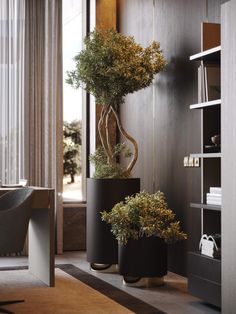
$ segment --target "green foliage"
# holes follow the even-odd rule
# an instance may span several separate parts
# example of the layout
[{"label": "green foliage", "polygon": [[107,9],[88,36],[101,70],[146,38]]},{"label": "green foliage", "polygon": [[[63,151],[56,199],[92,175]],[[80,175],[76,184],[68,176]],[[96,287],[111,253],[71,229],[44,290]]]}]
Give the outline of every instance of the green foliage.
[{"label": "green foliage", "polygon": [[[95,96],[97,103],[103,104],[98,125],[99,135],[102,149],[99,149],[91,159],[96,169],[95,178],[118,178],[129,177],[138,157],[138,146],[134,138],[124,130],[118,111],[119,105],[124,102],[124,98],[127,94],[135,92],[148,86],[152,83],[154,76],[164,68],[166,64],[159,42],[153,41],[146,49],[136,43],[134,37],[122,35],[113,29],[105,30],[99,30],[97,29],[84,39],[85,48],[74,57],[75,65],[75,69],[67,72],[67,77],[66,82],[76,88],[82,87],[88,92]],[[116,159],[112,157],[116,156],[116,147],[112,147],[111,142],[112,142],[109,130],[110,120],[115,118],[117,128],[124,138],[130,142],[133,147],[133,154],[132,159],[125,169],[118,164]]]},{"label": "green foliage", "polygon": [[70,175],[71,180],[70,184],[74,182],[74,177],[75,175],[80,173],[81,171],[81,157],[80,159],[81,153],[81,121],[75,120],[70,123],[65,121],[64,120],[63,127],[63,171],[64,175]]},{"label": "green foliage", "polygon": [[[91,163],[95,166],[95,169],[94,178],[125,178],[129,177],[129,174],[127,174],[126,168],[121,166],[118,162],[115,162],[111,164],[108,163],[106,154],[102,146],[99,146],[94,153],[90,155],[90,159]],[[129,149],[128,149],[124,143],[120,144],[120,143],[115,146],[113,157],[114,160],[118,160],[122,153],[124,157],[128,158],[132,156],[132,154]]]},{"label": "green foliage", "polygon": [[181,240],[187,239],[187,235],[180,229],[180,222],[175,220],[175,215],[171,209],[169,209],[163,193],[159,191],[154,194],[150,194],[144,191],[138,193],[134,196],[126,197],[124,202],[117,203],[109,213],[105,211],[101,212],[102,220],[111,225],[111,231],[119,242],[123,244],[127,244],[128,238],[137,239],[144,236],[148,237],[153,236],[157,236],[164,239],[168,243],[172,243]]},{"label": "green foliage", "polygon": [[76,144],[81,145],[82,133],[81,135],[82,129],[82,124],[80,120],[74,120],[70,122],[64,121],[63,124],[63,134],[65,138],[71,138],[72,141]]},{"label": "green foliage", "polygon": [[124,100],[124,96],[130,93],[137,91],[150,85],[156,73],[160,72],[165,67],[166,63],[158,42],[154,41],[146,48],[136,43],[133,37],[120,34],[113,29],[105,30],[100,30],[96,29],[84,41],[86,48],[76,55],[74,59],[76,63],[76,69],[67,73],[68,77],[67,82],[77,88],[81,86],[96,97],[97,102],[101,104],[121,104]]}]

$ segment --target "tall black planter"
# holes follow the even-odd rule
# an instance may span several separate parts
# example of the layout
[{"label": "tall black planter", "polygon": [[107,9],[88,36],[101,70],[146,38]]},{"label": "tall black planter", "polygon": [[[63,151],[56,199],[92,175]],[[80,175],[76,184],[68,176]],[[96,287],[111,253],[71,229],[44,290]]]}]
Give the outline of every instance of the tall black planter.
[{"label": "tall black planter", "polygon": [[101,220],[101,216],[100,212],[104,210],[110,211],[115,204],[123,200],[127,196],[134,194],[140,191],[140,179],[136,178],[124,179],[96,179],[88,178],[87,181],[87,261],[91,263],[104,264],[108,264],[110,265],[118,263],[118,245],[116,240],[110,230],[111,228],[108,224]]},{"label": "tall black planter", "polygon": [[157,237],[143,237],[137,240],[129,239],[127,245],[119,245],[119,270],[120,274],[124,276],[141,277],[162,277],[167,274],[167,246],[163,240]]}]

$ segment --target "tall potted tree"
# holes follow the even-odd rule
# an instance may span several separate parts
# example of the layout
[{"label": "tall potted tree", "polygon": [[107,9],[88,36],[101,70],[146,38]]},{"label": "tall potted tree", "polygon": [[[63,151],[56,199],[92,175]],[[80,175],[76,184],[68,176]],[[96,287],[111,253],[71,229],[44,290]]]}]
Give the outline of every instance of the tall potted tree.
[{"label": "tall potted tree", "polygon": [[[74,59],[76,64],[75,70],[68,72],[68,76],[67,83],[71,84],[75,89],[81,87],[96,97],[96,102],[102,105],[98,127],[98,131],[101,145],[91,157],[91,161],[95,164],[95,171],[94,178],[87,179],[87,256],[88,260],[92,265],[99,264],[116,264],[118,259],[117,250],[117,246],[115,238],[111,237],[109,229],[104,222],[101,221],[100,212],[102,209],[108,211],[118,202],[122,200],[125,196],[134,194],[140,190],[140,184],[139,179],[131,178],[131,172],[138,158],[138,146],[136,141],[124,128],[121,120],[119,116],[119,106],[123,103],[126,95],[147,87],[151,84],[155,75],[163,69],[166,63],[158,42],[154,41],[146,48],[136,43],[133,37],[123,35],[112,29],[106,30],[99,30],[97,29],[84,39],[85,47]],[[127,149],[126,144],[113,145],[109,128],[111,119],[115,120],[118,129],[125,142],[130,144],[131,150]],[[131,158],[127,166],[121,166],[118,158],[122,153]]]}]

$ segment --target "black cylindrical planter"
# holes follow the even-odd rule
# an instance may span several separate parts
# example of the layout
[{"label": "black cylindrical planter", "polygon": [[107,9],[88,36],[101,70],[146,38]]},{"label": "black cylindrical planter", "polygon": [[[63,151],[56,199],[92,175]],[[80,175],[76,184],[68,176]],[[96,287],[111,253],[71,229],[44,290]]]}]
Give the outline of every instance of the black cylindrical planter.
[{"label": "black cylindrical planter", "polygon": [[156,237],[142,237],[137,240],[129,239],[127,245],[119,245],[119,270],[120,274],[124,276],[141,277],[162,277],[167,274],[167,246],[163,239]]},{"label": "black cylindrical planter", "polygon": [[115,204],[124,200],[125,197],[132,195],[140,191],[140,178],[120,179],[96,179],[88,178],[87,181],[87,253],[87,261],[91,263],[108,264],[118,264],[118,245],[116,240],[111,231],[111,226],[101,220],[101,216],[100,212],[104,210],[109,212]]}]

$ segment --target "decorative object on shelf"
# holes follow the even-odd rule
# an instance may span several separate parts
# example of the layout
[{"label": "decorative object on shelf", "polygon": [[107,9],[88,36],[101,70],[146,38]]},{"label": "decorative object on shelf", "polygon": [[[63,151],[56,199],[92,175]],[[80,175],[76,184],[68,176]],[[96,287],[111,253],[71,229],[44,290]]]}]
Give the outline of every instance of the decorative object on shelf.
[{"label": "decorative object on shelf", "polygon": [[222,203],[222,197],[221,188],[215,187],[210,187],[210,193],[206,193],[206,204],[217,205],[221,205]]},{"label": "decorative object on shelf", "polygon": [[200,158],[198,157],[185,156],[183,162],[184,167],[200,167]]},{"label": "decorative object on shelf", "polygon": [[[100,114],[100,118],[98,124],[98,132],[101,145],[90,158],[95,166],[94,180],[87,181],[87,246],[88,260],[92,266],[103,263],[107,265],[118,262],[117,253],[117,242],[112,234],[106,231],[107,225],[101,221],[100,212],[102,209],[108,211],[113,207],[115,203],[121,201],[126,196],[134,193],[140,190],[140,181],[129,189],[126,184],[123,183],[123,179],[131,180],[131,172],[138,158],[138,146],[136,140],[124,129],[119,114],[119,107],[124,102],[124,98],[127,94],[135,92],[148,86],[152,83],[155,75],[165,67],[166,62],[158,42],[154,41],[146,48],[136,43],[134,37],[124,35],[112,29],[101,30],[96,29],[84,39],[85,47],[74,59],[76,64],[75,70],[68,72],[67,83],[76,88],[82,87],[89,93],[95,96],[96,102],[102,106],[98,107]],[[121,135],[132,147],[132,153],[126,143],[116,144],[114,138],[114,124],[116,124],[117,128]],[[122,166],[118,161],[120,155],[132,158],[126,166]],[[96,185],[101,192],[100,197],[95,189]],[[99,234],[96,234],[92,229],[96,229]],[[112,185],[113,190],[106,188]],[[107,180],[113,180],[111,185]],[[116,197],[119,189],[120,195]],[[96,256],[101,260],[95,260]],[[97,185],[95,182],[96,178],[98,181]],[[100,186],[104,183],[104,187]]]},{"label": "decorative object on shelf", "polygon": [[193,157],[189,157],[188,161],[188,165],[189,167],[193,167],[194,165],[194,158]]},{"label": "decorative object on shelf", "polygon": [[218,135],[213,135],[211,138],[211,142],[215,145],[205,145],[204,148],[205,153],[216,153],[221,151],[221,138],[220,134],[216,134]]},{"label": "decorative object on shelf", "polygon": [[202,235],[199,245],[199,249],[201,253],[201,254],[214,258],[220,258],[221,256],[221,235],[219,234],[209,235],[209,236],[206,234]]},{"label": "decorative object on shelf", "polygon": [[218,134],[211,137],[211,139],[212,143],[216,145],[214,146],[220,146],[221,144],[221,136]]},{"label": "decorative object on shelf", "polygon": [[187,235],[180,229],[180,222],[175,220],[175,215],[172,210],[168,208],[167,202],[163,193],[159,191],[154,194],[150,194],[144,191],[142,191],[133,196],[126,197],[124,201],[116,204],[110,212],[103,211],[101,214],[104,221],[111,225],[111,231],[119,242],[119,266],[120,272],[124,277],[124,281],[126,276],[139,278],[146,277],[163,277],[167,271],[167,256],[166,243],[173,243],[177,241],[186,239]]},{"label": "decorative object on shelf", "polygon": [[185,156],[183,162],[183,166],[185,167],[189,167],[189,157],[187,156]]}]

